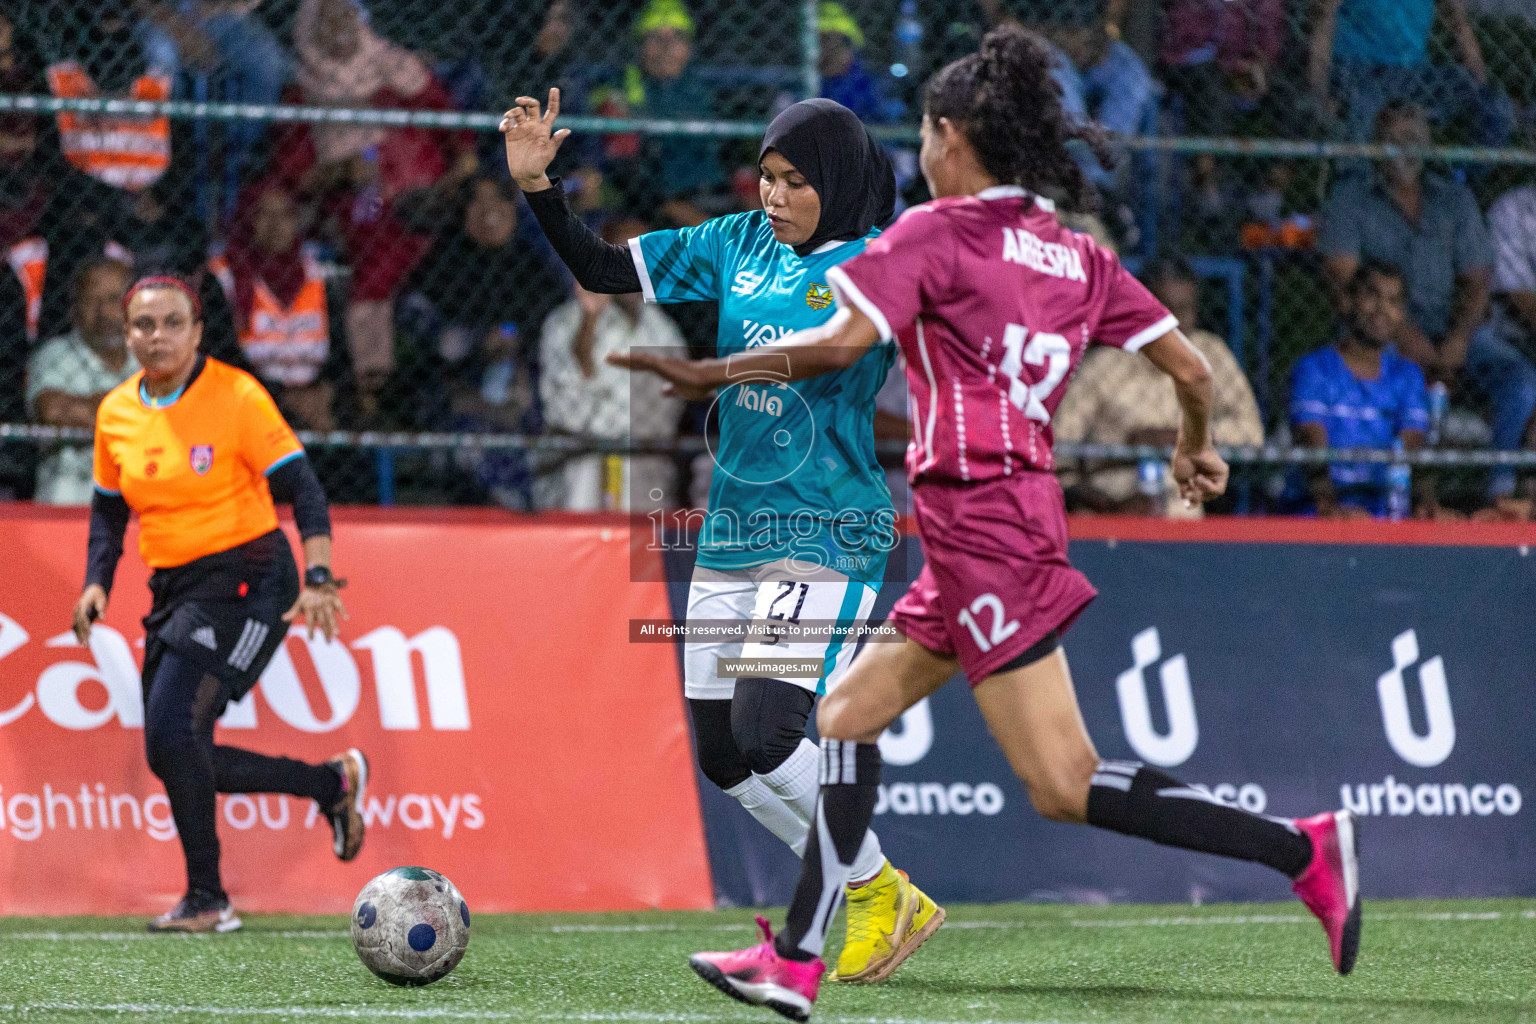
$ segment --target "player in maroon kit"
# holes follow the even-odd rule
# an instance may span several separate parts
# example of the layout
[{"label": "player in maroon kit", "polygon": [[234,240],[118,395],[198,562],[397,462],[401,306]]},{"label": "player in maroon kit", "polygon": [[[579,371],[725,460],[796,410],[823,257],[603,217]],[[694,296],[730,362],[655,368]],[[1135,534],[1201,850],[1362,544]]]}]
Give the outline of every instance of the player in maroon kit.
[{"label": "player in maroon kit", "polygon": [[896,341],[905,353],[914,413],[907,465],[926,565],[891,616],[906,642],[869,645],[817,713],[824,757],[817,817],[784,931],[749,950],[695,955],[689,962],[700,975],[729,995],[805,1021],[825,968],[819,956],[855,853],[874,812],[880,768],[877,739],[890,722],[963,669],[990,729],[1041,814],[1053,820],[1091,824],[1160,843],[1264,863],[1284,873],[1326,929],[1336,970],[1349,973],[1359,944],[1360,912],[1354,821],[1346,810],[1300,820],[1266,817],[1228,806],[1148,765],[1100,760],[1086,733],[1059,638],[1097,592],[1069,563],[1063,497],[1053,471],[1051,416],[1090,341],[1141,353],[1173,379],[1184,417],[1171,468],[1184,500],[1201,503],[1224,492],[1229,469],[1211,445],[1211,370],[1165,308],[1102,247],[1061,227],[1043,190],[1083,205],[1088,188],[1064,144],[1073,137],[1096,143],[1095,130],[1072,127],[1063,115],[1047,47],[1020,28],[991,31],[979,52],[944,67],[926,87],[920,160],[934,200],[908,211],[861,254],[827,275],[842,309],[826,326],[722,360],[686,361],[634,354],[616,363],[659,373],[690,394],[744,377],[804,378],[851,364],[871,345]]}]

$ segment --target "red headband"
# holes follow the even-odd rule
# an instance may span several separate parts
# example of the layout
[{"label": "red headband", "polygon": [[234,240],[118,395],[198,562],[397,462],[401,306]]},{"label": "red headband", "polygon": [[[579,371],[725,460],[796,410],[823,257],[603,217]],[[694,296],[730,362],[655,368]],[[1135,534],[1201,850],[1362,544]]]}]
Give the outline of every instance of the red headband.
[{"label": "red headband", "polygon": [[126,293],[123,300],[123,308],[126,315],[129,304],[132,298],[141,291],[154,288],[171,288],[179,291],[189,298],[195,320],[200,321],[202,317],[202,309],[200,300],[197,294],[187,283],[176,277],[170,276],[150,276],[138,280]]}]

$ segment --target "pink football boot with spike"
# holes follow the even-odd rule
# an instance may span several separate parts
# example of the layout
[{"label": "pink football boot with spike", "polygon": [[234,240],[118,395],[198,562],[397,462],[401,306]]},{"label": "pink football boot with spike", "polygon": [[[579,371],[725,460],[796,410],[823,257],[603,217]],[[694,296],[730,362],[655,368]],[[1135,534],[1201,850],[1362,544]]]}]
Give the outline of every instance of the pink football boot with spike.
[{"label": "pink football boot with spike", "polygon": [[773,934],[767,920],[760,916],[755,919],[765,939],[757,946],[740,951],[697,953],[690,957],[690,965],[697,974],[722,992],[744,1003],[765,1006],[794,1021],[803,1022],[808,1020],[826,969],[825,963],[818,957],[808,961],[793,961],[780,956],[775,949]]},{"label": "pink football boot with spike", "polygon": [[1358,849],[1355,816],[1346,809],[1295,821],[1295,825],[1311,839],[1314,851],[1313,859],[1293,884],[1293,890],[1321,922],[1327,935],[1334,966],[1341,975],[1350,974],[1357,956],[1362,922],[1362,913],[1359,895]]}]

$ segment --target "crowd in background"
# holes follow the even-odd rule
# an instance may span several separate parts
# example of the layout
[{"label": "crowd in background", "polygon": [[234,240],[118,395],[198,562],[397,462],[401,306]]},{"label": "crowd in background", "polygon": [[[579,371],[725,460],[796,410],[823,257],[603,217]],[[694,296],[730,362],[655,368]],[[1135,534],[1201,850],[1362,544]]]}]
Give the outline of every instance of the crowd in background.
[{"label": "crowd in background", "polygon": [[[172,272],[194,284],[205,302],[207,351],[257,374],[298,429],[541,432],[661,441],[707,430],[704,407],[676,402],[602,362],[627,346],[707,347],[713,309],[653,306],[575,289],[507,179],[494,134],[383,125],[120,117],[64,112],[52,118],[0,113],[0,304],[0,421],[90,427],[99,397],[137,370],[124,346],[120,296],[137,275]],[[1315,162],[1154,155],[1139,150],[1106,167],[1080,156],[1102,202],[1073,224],[1117,248],[1179,318],[1217,372],[1217,443],[1536,448],[1536,187],[1483,165],[1437,166],[1415,160]],[[736,6],[678,0],[374,5],[358,0],[11,0],[0,4],[0,92],[499,113],[517,94],[562,89],[564,114],[657,118],[768,118],[797,96],[800,4]],[[1514,0],[845,0],[818,5],[820,89],[874,125],[913,124],[925,74],[975,47],[989,25],[1017,19],[1052,43],[1067,110],[1120,133],[1528,146],[1536,108],[1536,17]],[[578,132],[553,167],[578,211],[613,241],[758,206],[754,143],[697,136]],[[505,451],[440,455],[423,471],[423,499],[594,508],[637,494],[686,505],[709,466],[635,457],[621,467],[595,456],[545,463]],[[1530,517],[1533,480],[1505,469],[1448,493],[1421,473],[1407,493],[1385,465],[1342,464],[1272,476],[1254,507],[1318,514]],[[1056,420],[1058,439],[1166,445],[1176,421],[1171,389],[1138,361],[1106,350],[1087,359]],[[1177,253],[1232,260],[1266,256],[1300,299],[1269,375],[1251,378],[1215,329],[1230,300]],[[89,455],[67,445],[0,444],[0,493],[66,504],[89,500]],[[1176,513],[1164,482],[1127,465],[1068,463],[1062,475],[1073,507],[1090,512]],[[904,205],[927,198],[911,146],[892,143]],[[749,55],[769,32],[783,49],[781,64]],[[882,412],[882,436],[901,437],[901,402]],[[1524,56],[1485,52],[1490,32]],[[374,498],[340,484],[338,500]]]}]

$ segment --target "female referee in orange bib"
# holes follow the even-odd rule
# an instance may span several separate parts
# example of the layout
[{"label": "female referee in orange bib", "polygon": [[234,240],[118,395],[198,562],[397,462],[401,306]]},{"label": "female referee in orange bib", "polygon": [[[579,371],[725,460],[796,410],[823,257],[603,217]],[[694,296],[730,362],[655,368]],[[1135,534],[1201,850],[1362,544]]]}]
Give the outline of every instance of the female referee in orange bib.
[{"label": "female referee in orange bib", "polygon": [[[282,793],[316,800],[332,826],[335,854],[344,862],[356,857],[364,837],[361,807],[369,766],[360,751],[350,749],[319,766],[214,743],[214,725],[228,703],[248,693],[298,617],[331,640],[345,611],[329,568],[331,540],[327,502],[301,445],[260,383],[240,370],[199,354],[203,319],[196,294],[177,278],[154,277],[140,280],[125,296],[129,348],[144,369],[108,394],[98,409],[95,432],[94,479],[86,585],[74,611],[74,633],[85,644],[93,621],[105,612],[131,509],[139,516],[141,556],[151,568],[152,609],[144,621],[146,636],[143,683],[148,764],[165,786],[187,863],[188,893],[174,908],[149,923],[150,932],[228,932],[241,926],[220,881],[216,793]],[[302,587],[287,539],[278,527],[273,499],[292,503],[308,566]]]}]

